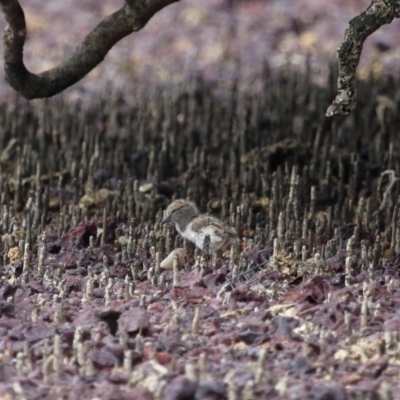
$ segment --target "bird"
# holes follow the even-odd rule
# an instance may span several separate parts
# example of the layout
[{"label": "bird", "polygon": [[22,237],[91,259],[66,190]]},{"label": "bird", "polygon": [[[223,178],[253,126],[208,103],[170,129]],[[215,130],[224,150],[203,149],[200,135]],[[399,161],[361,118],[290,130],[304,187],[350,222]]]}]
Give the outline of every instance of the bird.
[{"label": "bird", "polygon": [[174,201],[167,207],[161,224],[171,223],[175,223],[175,228],[182,237],[194,243],[199,249],[203,250],[205,237],[208,235],[210,238],[209,250],[214,253],[223,249],[233,238],[237,237],[237,233],[233,228],[228,226],[217,218],[200,213],[195,203],[191,201],[183,199],[179,199]]}]

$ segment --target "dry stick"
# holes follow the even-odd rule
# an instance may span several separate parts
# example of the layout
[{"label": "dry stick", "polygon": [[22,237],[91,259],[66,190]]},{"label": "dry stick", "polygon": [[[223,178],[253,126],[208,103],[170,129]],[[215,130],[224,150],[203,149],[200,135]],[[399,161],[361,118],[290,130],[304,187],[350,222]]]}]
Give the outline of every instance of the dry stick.
[{"label": "dry stick", "polygon": [[337,51],[339,68],[339,75],[337,83],[338,92],[334,100],[326,112],[326,116],[330,117],[340,115],[347,115],[356,107],[356,72],[365,39],[369,36],[383,25],[391,23],[393,19],[400,17],[400,0],[372,0],[370,6],[363,12],[351,20],[345,32],[344,40],[340,45]]},{"label": "dry stick", "polygon": [[26,37],[26,26],[24,13],[18,0],[0,0],[0,6],[5,16],[7,23],[3,38],[4,46],[4,61],[6,78],[11,87],[27,99],[43,98],[50,97],[61,92],[81,79],[100,63],[101,63],[109,51],[117,42],[130,34],[143,28],[150,19],[161,9],[180,0],[127,0],[125,5],[98,24],[86,37],[69,58],[58,66],[38,74],[31,73],[25,66],[23,60],[23,49]]},{"label": "dry stick", "polygon": [[381,173],[381,179],[382,179],[384,175],[389,175],[390,180],[388,185],[382,196],[382,201],[379,210],[383,210],[385,209],[389,193],[394,185],[400,178],[395,176],[395,171],[393,170],[386,170]]}]

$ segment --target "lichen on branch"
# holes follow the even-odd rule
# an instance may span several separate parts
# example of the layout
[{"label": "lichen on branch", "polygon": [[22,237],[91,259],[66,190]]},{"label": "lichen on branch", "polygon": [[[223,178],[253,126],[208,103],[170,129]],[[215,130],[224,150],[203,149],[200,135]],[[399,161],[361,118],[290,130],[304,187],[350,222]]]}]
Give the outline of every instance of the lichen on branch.
[{"label": "lichen on branch", "polygon": [[58,66],[38,74],[31,73],[25,66],[23,60],[23,49],[26,37],[26,26],[24,13],[18,0],[0,0],[0,7],[4,14],[7,24],[3,37],[4,47],[4,64],[6,80],[11,87],[27,99],[43,98],[50,97],[61,92],[80,80],[99,64],[103,61],[108,52],[118,41],[132,33],[143,28],[150,19],[161,9],[180,0],[128,0],[121,8],[98,24],[85,38],[70,57]]},{"label": "lichen on branch", "polygon": [[338,56],[339,74],[337,84],[338,92],[334,100],[326,112],[326,116],[330,117],[340,115],[347,115],[355,108],[357,99],[356,86],[356,72],[365,39],[369,36],[383,25],[388,24],[395,18],[400,17],[400,0],[372,0],[370,6],[363,12],[351,20],[345,32],[344,40],[340,45],[337,52]]}]

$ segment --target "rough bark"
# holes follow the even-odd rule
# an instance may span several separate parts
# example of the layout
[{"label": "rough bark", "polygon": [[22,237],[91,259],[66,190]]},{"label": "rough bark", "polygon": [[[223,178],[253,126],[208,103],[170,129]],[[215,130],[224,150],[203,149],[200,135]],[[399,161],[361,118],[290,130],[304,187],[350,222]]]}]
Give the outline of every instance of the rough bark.
[{"label": "rough bark", "polygon": [[355,108],[357,99],[356,88],[356,70],[358,65],[364,42],[366,38],[382,26],[391,22],[395,18],[400,17],[400,0],[372,0],[370,6],[363,12],[351,20],[345,32],[344,40],[340,45],[337,52],[338,53],[339,75],[337,84],[338,90],[336,97],[325,114],[329,117],[340,115],[347,115]]},{"label": "rough bark", "polygon": [[86,37],[71,56],[58,66],[38,74],[31,73],[25,66],[23,60],[23,49],[26,37],[26,27],[24,13],[18,0],[0,0],[0,5],[8,25],[5,30],[3,38],[4,44],[4,62],[6,79],[10,86],[27,99],[43,98],[50,97],[61,92],[81,79],[95,67],[103,61],[108,52],[118,41],[132,33],[143,28],[153,15],[163,8],[180,0],[127,0],[124,6],[98,24]]}]

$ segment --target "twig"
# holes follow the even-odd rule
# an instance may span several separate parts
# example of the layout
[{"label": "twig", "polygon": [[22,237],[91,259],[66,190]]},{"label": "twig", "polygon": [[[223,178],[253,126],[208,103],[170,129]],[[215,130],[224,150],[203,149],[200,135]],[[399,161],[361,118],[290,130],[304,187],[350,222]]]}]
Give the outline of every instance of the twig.
[{"label": "twig", "polygon": [[339,47],[337,52],[338,56],[339,71],[339,75],[337,83],[338,92],[336,97],[327,110],[326,116],[330,117],[340,115],[347,115],[356,107],[356,72],[365,39],[369,36],[383,25],[388,24],[395,18],[400,17],[400,0],[372,0],[370,6],[363,12],[351,20],[345,32],[344,40]]},{"label": "twig", "polygon": [[389,175],[389,183],[382,196],[382,201],[379,210],[383,210],[385,209],[389,193],[394,185],[400,178],[395,176],[395,171],[393,170],[386,170],[381,173],[381,179],[379,183],[378,190],[379,190],[381,185],[383,176],[388,175]]}]

